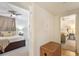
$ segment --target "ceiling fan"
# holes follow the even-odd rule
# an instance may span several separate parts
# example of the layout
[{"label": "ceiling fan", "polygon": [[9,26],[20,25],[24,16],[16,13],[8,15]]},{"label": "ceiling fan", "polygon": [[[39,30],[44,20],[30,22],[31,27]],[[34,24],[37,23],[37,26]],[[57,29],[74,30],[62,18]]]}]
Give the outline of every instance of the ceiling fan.
[{"label": "ceiling fan", "polygon": [[14,16],[22,15],[22,14],[17,12],[17,11],[12,10],[8,10],[9,13],[11,13],[11,15],[16,15]]},{"label": "ceiling fan", "polygon": [[[14,8],[8,4],[7,3],[8,10],[0,10],[0,14],[9,15],[10,15],[10,17],[14,16],[18,16],[23,14],[19,12]],[[15,10],[16,10],[16,11],[15,12]]]}]

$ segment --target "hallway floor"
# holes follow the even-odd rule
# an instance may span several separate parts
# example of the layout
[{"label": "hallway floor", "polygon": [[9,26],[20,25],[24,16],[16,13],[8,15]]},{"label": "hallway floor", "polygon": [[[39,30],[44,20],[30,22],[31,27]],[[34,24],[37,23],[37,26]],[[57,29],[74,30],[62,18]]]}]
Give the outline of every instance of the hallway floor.
[{"label": "hallway floor", "polygon": [[68,50],[62,49],[61,50],[61,56],[76,56],[76,53]]},{"label": "hallway floor", "polygon": [[68,50],[75,52],[76,48],[76,40],[66,40],[65,44],[61,44],[61,47]]}]

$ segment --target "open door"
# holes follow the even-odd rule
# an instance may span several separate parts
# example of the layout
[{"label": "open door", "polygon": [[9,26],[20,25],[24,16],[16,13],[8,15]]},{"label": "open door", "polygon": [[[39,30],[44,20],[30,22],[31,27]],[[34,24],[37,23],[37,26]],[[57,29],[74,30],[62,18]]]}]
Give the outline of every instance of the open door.
[{"label": "open door", "polygon": [[75,31],[75,27],[76,19],[76,15],[74,13],[73,15],[69,15],[67,16],[61,17],[61,55],[64,56],[75,56],[76,54],[76,44]]}]

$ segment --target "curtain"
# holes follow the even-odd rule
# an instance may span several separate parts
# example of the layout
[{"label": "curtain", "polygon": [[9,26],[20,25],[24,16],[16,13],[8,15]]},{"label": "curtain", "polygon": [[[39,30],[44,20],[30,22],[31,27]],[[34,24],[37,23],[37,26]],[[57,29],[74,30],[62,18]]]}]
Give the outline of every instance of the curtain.
[{"label": "curtain", "polygon": [[0,16],[0,31],[16,31],[16,28],[15,19],[13,18],[2,16]]}]

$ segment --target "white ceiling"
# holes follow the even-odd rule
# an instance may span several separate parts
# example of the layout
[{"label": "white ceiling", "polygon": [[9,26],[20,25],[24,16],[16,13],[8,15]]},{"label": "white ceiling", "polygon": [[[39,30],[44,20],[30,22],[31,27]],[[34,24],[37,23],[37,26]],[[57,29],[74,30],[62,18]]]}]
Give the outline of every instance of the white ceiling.
[{"label": "white ceiling", "polygon": [[38,5],[46,9],[52,13],[57,14],[59,14],[69,10],[71,10],[79,8],[79,3],[77,2],[72,2],[74,3],[70,2],[54,2],[46,3],[48,2],[44,3],[37,3]]},{"label": "white ceiling", "polygon": [[[36,2],[35,4],[40,6],[40,7],[44,8],[50,12],[54,14],[60,14],[66,11],[75,9],[79,8],[79,2]],[[29,5],[30,6],[32,2],[9,2],[9,3],[14,5],[25,9],[29,9]],[[3,2],[5,3],[0,2],[0,9],[5,10],[6,10],[10,9],[11,8],[7,6],[7,3]],[[13,9],[15,9],[14,7]]]},{"label": "white ceiling", "polygon": [[30,5],[32,4],[29,2],[8,2],[11,4],[15,5],[24,9],[27,9],[28,10]]},{"label": "white ceiling", "polygon": [[18,7],[15,5],[10,4],[6,2],[0,2],[0,15],[6,16],[10,16],[12,14],[8,11],[10,10],[15,11],[20,14],[24,15],[27,11],[23,9]]},{"label": "white ceiling", "polygon": [[[41,7],[45,8],[45,9],[54,14],[59,14],[69,10],[71,10],[79,8],[79,2],[38,2],[37,4],[37,2],[35,3]],[[32,3],[24,2],[14,2],[11,4],[14,4],[18,6],[26,9],[27,7],[28,9],[28,6]]]}]

